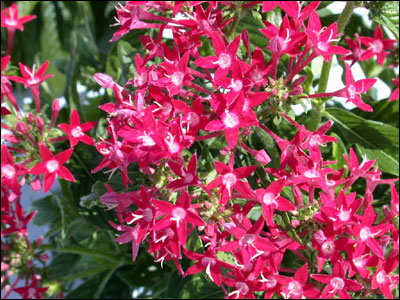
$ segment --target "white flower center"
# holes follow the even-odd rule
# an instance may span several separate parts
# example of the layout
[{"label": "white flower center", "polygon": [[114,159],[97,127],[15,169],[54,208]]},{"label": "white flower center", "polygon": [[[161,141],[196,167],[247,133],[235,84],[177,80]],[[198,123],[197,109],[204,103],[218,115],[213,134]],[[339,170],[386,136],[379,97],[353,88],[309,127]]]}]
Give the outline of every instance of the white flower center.
[{"label": "white flower center", "polygon": [[203,265],[204,266],[210,265],[210,267],[212,267],[216,264],[216,260],[214,258],[208,257],[203,257],[201,260],[201,262]]},{"label": "white flower center", "polygon": [[71,135],[76,138],[78,138],[84,135],[80,126],[78,126],[74,128],[71,131]]},{"label": "white flower center", "polygon": [[144,146],[154,146],[156,144],[153,139],[149,136],[147,135],[143,135],[145,136],[141,136],[137,138],[142,141]]},{"label": "white flower center", "polygon": [[200,118],[197,113],[194,112],[190,112],[187,119],[189,123],[193,126],[195,126],[199,124],[200,120]]},{"label": "white flower center", "polygon": [[385,281],[387,277],[387,276],[386,272],[383,270],[381,270],[377,275],[376,279],[378,283],[379,284],[383,284]]},{"label": "white flower center", "polygon": [[363,268],[365,265],[364,260],[362,256],[355,258],[353,260],[354,265],[358,268]]},{"label": "white flower center", "polygon": [[275,277],[276,276],[270,275],[266,277],[265,281],[266,283],[266,287],[271,289],[275,287],[277,283],[277,281]]},{"label": "white flower center", "polygon": [[190,173],[188,173],[188,175],[187,173],[183,179],[183,182],[187,184],[192,182],[194,178],[194,176]]},{"label": "white flower center", "polygon": [[241,238],[240,243],[242,245],[251,244],[254,240],[255,239],[254,234],[247,234],[245,235]]},{"label": "white flower center", "polygon": [[344,283],[343,279],[342,279],[338,277],[335,277],[330,280],[330,284],[335,290],[339,290],[343,289],[345,284]]},{"label": "white flower center", "polygon": [[333,241],[328,241],[324,242],[321,248],[323,253],[326,255],[330,255],[334,253],[336,249],[335,245]]},{"label": "white flower center", "polygon": [[11,165],[10,164],[6,164],[1,167],[1,176],[2,178],[5,177],[8,179],[13,179],[16,173],[16,172],[15,168]]},{"label": "white flower center", "polygon": [[273,206],[274,208],[277,207],[277,204],[275,200],[276,196],[272,193],[268,192],[264,194],[263,199],[262,199],[265,205],[269,206]]},{"label": "white flower center", "polygon": [[224,175],[222,181],[225,186],[229,188],[233,186],[236,182],[237,179],[236,178],[235,174],[232,173],[228,173]]},{"label": "white flower center", "polygon": [[227,110],[224,114],[223,119],[223,123],[224,123],[226,127],[231,128],[237,127],[237,126],[239,123],[239,119],[237,115],[229,113]]},{"label": "white flower center", "polygon": [[143,219],[147,222],[151,222],[153,219],[153,213],[151,208],[147,207],[148,208],[143,209]]},{"label": "white flower center", "polygon": [[379,40],[375,40],[370,46],[372,49],[374,53],[378,53],[382,52],[383,48],[384,48],[382,42]]},{"label": "white flower center", "polygon": [[182,72],[178,71],[179,72],[174,72],[172,76],[171,75],[171,80],[174,85],[177,86],[181,86],[184,78],[184,74]]},{"label": "white flower center", "polygon": [[238,79],[234,80],[232,79],[231,85],[228,87],[231,88],[236,92],[238,92],[242,90],[243,86],[243,85],[242,81]]},{"label": "white flower center", "polygon": [[305,177],[310,178],[316,178],[320,177],[320,175],[318,171],[314,169],[310,169],[312,170],[307,170],[304,174]]},{"label": "white flower center", "polygon": [[236,285],[237,290],[241,292],[241,293],[245,295],[249,292],[249,288],[247,284],[244,282],[237,282]]},{"label": "white flower center", "polygon": [[301,294],[303,290],[302,285],[297,281],[294,280],[289,283],[288,288],[292,293],[297,294]]},{"label": "white flower center", "polygon": [[50,161],[46,162],[46,167],[48,171],[48,172],[52,173],[58,170],[59,166],[59,162],[56,160],[48,160]]},{"label": "white flower center", "polygon": [[223,69],[229,68],[231,66],[232,60],[230,55],[226,53],[222,53],[219,57],[219,59],[216,63]]},{"label": "white flower center", "polygon": [[343,208],[342,206],[340,210],[339,219],[344,222],[345,222],[349,220],[351,216],[351,210],[348,211],[343,209]]},{"label": "white flower center", "polygon": [[367,227],[363,227],[360,232],[360,237],[362,241],[366,241],[367,239],[372,237],[372,234],[369,228]]},{"label": "white flower center", "polygon": [[178,221],[185,218],[186,216],[186,212],[183,208],[179,207],[177,207],[173,209],[172,213],[173,219]]},{"label": "white flower center", "polygon": [[355,86],[351,84],[350,85],[347,90],[349,94],[349,98],[352,99],[354,99],[357,94],[357,92],[355,91],[357,91]]}]

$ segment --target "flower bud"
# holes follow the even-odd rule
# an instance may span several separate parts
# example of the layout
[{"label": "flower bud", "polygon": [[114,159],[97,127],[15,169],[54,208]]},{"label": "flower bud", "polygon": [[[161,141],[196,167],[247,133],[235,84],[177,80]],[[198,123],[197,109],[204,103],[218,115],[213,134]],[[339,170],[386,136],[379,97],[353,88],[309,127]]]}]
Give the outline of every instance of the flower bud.
[{"label": "flower bud", "polygon": [[102,73],[96,73],[94,76],[94,78],[99,85],[105,88],[113,88],[113,87],[115,83],[112,78],[112,77],[106,74]]},{"label": "flower bud", "polygon": [[26,115],[27,115],[27,119],[29,123],[33,123],[34,121],[34,117],[32,113],[31,112],[27,112]]},{"label": "flower bud", "polygon": [[44,129],[44,123],[43,119],[39,116],[37,116],[36,119],[36,124],[41,134],[43,135]]}]

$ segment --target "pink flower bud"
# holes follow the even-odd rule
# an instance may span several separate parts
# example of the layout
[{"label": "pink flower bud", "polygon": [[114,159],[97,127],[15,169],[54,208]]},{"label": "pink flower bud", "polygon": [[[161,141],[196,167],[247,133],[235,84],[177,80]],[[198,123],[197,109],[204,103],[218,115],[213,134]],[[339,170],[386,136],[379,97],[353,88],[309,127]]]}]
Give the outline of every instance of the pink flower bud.
[{"label": "pink flower bud", "polygon": [[40,236],[36,241],[36,246],[38,247],[43,243],[44,237],[45,236]]},{"label": "pink flower bud", "polygon": [[33,123],[34,121],[34,117],[32,113],[31,112],[27,112],[27,119],[29,123]]},{"label": "pink flower bud", "polygon": [[39,176],[36,176],[35,181],[34,179],[31,183],[31,187],[33,191],[40,191],[41,189],[41,182]]},{"label": "pink flower bud", "polygon": [[112,77],[106,74],[102,73],[96,73],[94,76],[94,78],[99,85],[105,88],[114,88],[112,87],[116,84],[115,83],[112,78]]},{"label": "pink flower bud", "polygon": [[302,93],[303,91],[302,87],[300,86],[298,86],[294,88],[289,92],[289,95],[298,95]]},{"label": "pink flower bud", "polygon": [[256,160],[262,164],[263,165],[264,165],[268,164],[271,160],[271,159],[268,155],[265,150],[258,150],[260,151],[256,151],[255,156]]},{"label": "pink flower bud", "polygon": [[41,134],[43,134],[44,130],[44,123],[43,119],[39,116],[37,116],[36,119],[36,124]]},{"label": "pink flower bud", "polygon": [[292,89],[293,88],[296,87],[300,85],[306,80],[306,76],[302,76],[298,78],[291,84]]}]

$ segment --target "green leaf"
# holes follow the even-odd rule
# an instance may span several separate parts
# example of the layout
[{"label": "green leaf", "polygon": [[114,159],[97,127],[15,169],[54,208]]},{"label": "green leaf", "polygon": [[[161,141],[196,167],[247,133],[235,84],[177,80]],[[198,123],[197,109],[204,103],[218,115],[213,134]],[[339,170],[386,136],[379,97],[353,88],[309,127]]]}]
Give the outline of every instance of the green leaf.
[{"label": "green leaf", "polygon": [[180,295],[180,298],[185,299],[216,299],[220,298],[222,299],[224,295],[220,287],[216,286],[213,282],[209,282],[205,279],[199,274],[194,274],[191,279],[184,287]]},{"label": "green leaf", "polygon": [[344,160],[343,154],[348,154],[345,145],[342,140],[337,134],[333,133],[331,133],[331,136],[336,138],[338,142],[336,143],[332,143],[332,153],[333,159],[337,161],[337,163],[330,165],[335,169],[341,169],[346,163],[345,158]]},{"label": "green leaf", "polygon": [[95,185],[94,183],[91,189],[91,193],[87,195],[81,197],[80,202],[80,206],[83,207],[90,209],[94,206],[99,206],[100,204],[99,200],[101,196],[105,194],[107,190],[103,182],[99,181],[96,181]]},{"label": "green leaf", "polygon": [[376,22],[385,26],[392,31],[398,41],[399,41],[399,1],[369,1],[370,17]]},{"label": "green leaf", "polygon": [[333,120],[347,142],[355,144],[357,148],[363,156],[365,155],[369,160],[376,159],[379,169],[384,172],[394,175],[399,176],[399,133],[398,129],[390,125],[379,122],[364,119],[350,112],[336,108],[328,108],[322,113],[328,118]]},{"label": "green leaf", "polygon": [[32,223],[37,226],[41,226],[49,224],[53,224],[59,221],[60,217],[59,209],[52,196],[48,196],[34,201],[31,206],[30,209],[31,211],[36,210],[38,211],[34,218],[33,217]]}]

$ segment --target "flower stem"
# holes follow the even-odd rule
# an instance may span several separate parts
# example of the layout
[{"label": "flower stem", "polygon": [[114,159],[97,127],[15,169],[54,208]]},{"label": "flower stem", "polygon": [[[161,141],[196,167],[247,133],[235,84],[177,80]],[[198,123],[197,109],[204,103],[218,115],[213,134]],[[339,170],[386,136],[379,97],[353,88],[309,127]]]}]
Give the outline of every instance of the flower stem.
[{"label": "flower stem", "polygon": [[[322,117],[321,112],[325,107],[324,100],[320,99],[316,99],[312,101],[313,104],[310,121],[307,128],[311,131],[315,131],[319,126]],[[356,5],[356,1],[348,1],[343,11],[340,15],[337,22],[338,28],[338,34],[342,33],[349,20]],[[330,69],[332,64],[332,59],[328,62],[324,61],[321,72],[321,75],[318,88],[318,93],[324,93],[326,90],[328,82]]]}]

